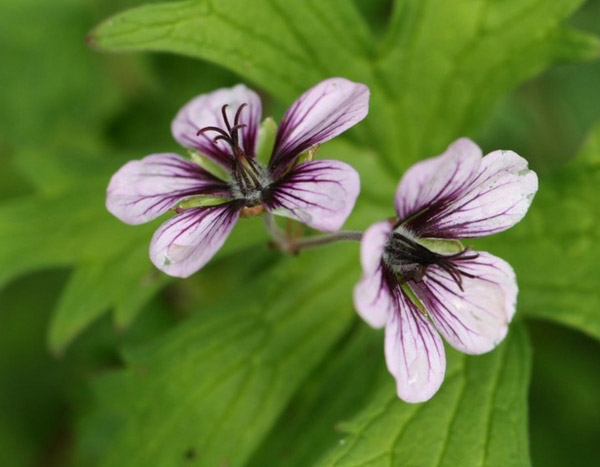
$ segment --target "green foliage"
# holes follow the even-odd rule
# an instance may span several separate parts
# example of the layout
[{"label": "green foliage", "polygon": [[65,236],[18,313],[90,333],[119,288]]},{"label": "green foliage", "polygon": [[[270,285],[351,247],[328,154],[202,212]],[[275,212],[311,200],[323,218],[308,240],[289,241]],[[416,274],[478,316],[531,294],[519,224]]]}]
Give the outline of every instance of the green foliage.
[{"label": "green foliage", "polygon": [[[596,59],[600,50],[597,38],[563,24],[584,0],[462,0],[396,0],[388,16],[384,2],[293,0],[203,0],[156,3],[132,9],[103,22],[87,37],[91,46],[106,51],[167,51],[212,62],[231,72],[186,59],[94,54],[84,44],[84,35],[105,13],[124,4],[67,0],[48,3],[10,0],[1,4],[0,49],[5,65],[0,70],[0,153],[0,284],[6,288],[0,295],[1,441],[11,449],[3,453],[10,465],[63,463],[75,442],[77,465],[363,465],[465,465],[516,466],[529,465],[526,398],[531,358],[524,326],[515,323],[506,342],[488,356],[466,357],[450,350],[447,379],[433,401],[415,406],[399,401],[384,363],[381,335],[353,317],[351,289],[360,274],[356,245],[339,245],[289,258],[267,250],[261,219],[242,220],[215,259],[192,279],[177,282],[157,272],[148,259],[147,246],[158,221],[146,226],[124,226],[106,212],[103,198],[110,175],[126,160],[176,147],[167,128],[178,107],[194,95],[245,80],[264,90],[266,115],[277,117],[299,94],[325,77],[342,76],[369,84],[372,92],[370,116],[349,135],[322,146],[316,157],[345,159],[361,172],[361,198],[346,227],[360,229],[393,214],[392,197],[401,171],[414,161],[440,152],[453,138],[478,131],[498,98],[556,63]],[[512,262],[520,284],[519,315],[547,319],[571,326],[599,339],[597,213],[600,127],[575,160],[544,177],[529,216],[515,229],[476,244]],[[538,384],[557,386],[553,393],[565,400],[575,392],[549,377],[555,370],[583,386],[576,393],[591,407],[596,379],[581,376],[594,371],[591,364],[577,372],[566,360],[551,366],[557,355],[543,346]],[[527,144],[554,142],[547,119],[540,118],[542,131]],[[92,376],[93,395],[87,398],[79,383]],[[49,349],[64,360],[51,360],[42,348],[44,332]],[[563,410],[560,418],[575,427],[580,419]],[[10,282],[41,269],[58,269],[41,275]],[[594,422],[579,423],[593,439]],[[584,403],[568,405],[577,414],[585,413]],[[507,120],[522,122],[510,107]],[[499,137],[497,122],[485,131]],[[535,440],[546,436],[538,427]]]},{"label": "green foliage", "polygon": [[88,264],[82,264],[73,272],[61,297],[51,323],[48,336],[50,349],[56,353],[60,353],[66,345],[103,313],[114,305],[114,322],[118,330],[127,327],[146,303],[168,280],[164,275],[159,275],[151,265],[148,256],[148,248],[145,242],[141,242],[137,237],[134,244],[120,246],[128,248],[118,252],[111,261],[110,258],[104,261],[92,261]]},{"label": "green foliage", "polygon": [[398,400],[391,380],[375,389],[370,402],[357,417],[341,426],[341,430],[347,434],[319,465],[334,466],[371,466],[404,465],[435,466],[475,465],[496,466],[529,466],[527,431],[526,400],[530,368],[530,352],[526,333],[520,325],[514,325],[511,331],[511,337],[492,353],[474,358],[451,352],[444,385],[429,403],[410,405]]},{"label": "green foliage", "polygon": [[600,299],[597,289],[600,278],[600,250],[597,245],[600,234],[598,220],[600,212],[600,126],[597,126],[576,158],[541,180],[539,191],[527,216],[519,225],[507,232],[478,242],[479,248],[488,250],[508,260],[516,270],[520,288],[519,309],[530,316],[552,320],[573,327],[600,340]]},{"label": "green foliage", "polygon": [[[130,228],[115,221],[103,208],[104,203],[105,179],[58,195],[44,197],[32,196],[7,202],[0,206],[0,261],[4,266],[0,275],[0,282],[4,283],[21,274],[36,269],[77,264],[81,266],[69,281],[50,328],[50,348],[57,353],[83,329],[113,304],[117,306],[117,324],[125,324],[149,297],[149,292],[154,291],[165,280],[154,272],[149,261],[142,251],[146,251],[152,227]],[[33,247],[35,254],[30,254]]]},{"label": "green foliage", "polygon": [[[89,53],[82,40],[86,32],[86,25],[95,20],[90,8],[80,8],[76,0],[61,0],[49,3],[32,0],[5,0],[0,8],[2,16],[2,27],[0,31],[0,52],[5,64],[0,70],[0,94],[2,105],[0,109],[0,140],[14,151],[20,151],[27,147],[35,146],[40,150],[74,147],[92,147],[98,140],[103,120],[119,106],[119,87],[111,77],[112,68],[105,58]],[[33,17],[43,18],[45,20],[25,27]]]},{"label": "green foliage", "polygon": [[260,276],[226,300],[208,309],[156,342],[127,354],[128,370],[99,379],[96,387],[101,403],[97,410],[102,414],[112,411],[116,429],[107,443],[102,465],[180,465],[186,458],[204,465],[240,465],[244,463],[301,382],[339,338],[353,317],[351,297],[346,293],[358,274],[358,267],[353,259],[355,246],[339,245],[335,252],[346,261],[337,263],[316,252],[303,254],[301,258],[283,258],[272,267],[263,269]]},{"label": "green foliage", "polygon": [[598,436],[600,424],[600,406],[597,395],[600,384],[600,347],[596,341],[568,328],[548,322],[532,321],[529,326],[532,343],[535,353],[530,391],[530,432],[532,464],[536,466],[553,467],[562,467],[566,465],[576,465],[580,467],[594,467],[598,458]]},{"label": "green foliage", "polygon": [[44,338],[49,311],[64,280],[64,274],[46,274],[37,275],[15,283],[10,289],[0,291],[0,314],[2,321],[0,328],[0,428],[0,444],[2,448],[2,464],[9,466],[34,465],[35,460],[40,457],[40,447],[47,449],[49,444],[48,439],[59,439],[66,423],[64,411],[67,404],[67,370],[47,355]]},{"label": "green foliage", "polygon": [[[0,110],[0,181],[2,198],[0,202],[0,237],[3,242],[0,251],[0,287],[17,277],[43,268],[70,266],[75,268],[50,326],[48,340],[51,350],[58,354],[82,331],[103,313],[114,307],[115,326],[120,329],[130,324],[146,302],[169,280],[158,274],[147,258],[147,248],[153,231],[158,224],[134,228],[123,225],[106,212],[104,201],[106,186],[111,175],[126,160],[144,155],[144,147],[137,141],[138,123],[153,113],[143,108],[130,123],[123,108],[135,101],[139,92],[162,91],[168,77],[157,78],[149,74],[149,67],[140,60],[128,60],[91,53],[84,40],[88,30],[101,12],[97,5],[84,5],[75,0],[64,0],[42,5],[35,1],[11,1],[1,4],[0,52],[7,65],[0,70],[0,97],[3,104]],[[147,150],[157,150],[161,145],[174,148],[167,128],[180,103],[205,86],[207,90],[230,79],[226,74],[203,73],[201,67],[188,67],[186,76],[179,75],[171,86],[182,94],[172,93],[179,102],[153,103],[162,120],[163,131],[143,131],[143,141],[152,141]],[[115,131],[109,128],[109,121],[128,124],[129,136],[116,138],[120,144],[117,151],[105,135]],[[30,18],[43,17],[44,22],[26,27]],[[239,236],[241,249],[253,239]],[[178,63],[167,63],[168,67],[178,71]],[[134,150],[127,150],[129,141],[136,142]],[[260,230],[249,228],[249,237]],[[196,76],[203,76],[199,84]]]},{"label": "green foliage", "polygon": [[254,467],[273,465],[285,467],[315,465],[325,452],[338,443],[340,436],[339,422],[353,415],[362,407],[370,403],[372,397],[382,384],[388,386],[385,380],[389,380],[381,354],[382,341],[379,333],[356,321],[354,327],[341,343],[308,378],[286,409],[282,412],[278,421],[248,464]]},{"label": "green foliage", "polygon": [[289,103],[297,94],[325,77],[340,75],[369,85],[372,92],[370,117],[362,125],[363,139],[378,150],[379,158],[398,171],[416,160],[437,153],[456,136],[472,132],[499,96],[558,61],[596,58],[600,52],[600,44],[596,38],[564,27],[562,23],[583,1],[557,0],[550,3],[535,0],[502,2],[471,0],[461,2],[406,0],[396,2],[386,36],[380,44],[376,42],[351,1],[326,2],[299,0],[266,0],[254,3],[250,10],[244,0],[211,1],[198,0],[142,6],[107,20],[91,33],[90,42],[99,49],[115,51],[147,50],[176,52],[212,61],[231,69]]}]

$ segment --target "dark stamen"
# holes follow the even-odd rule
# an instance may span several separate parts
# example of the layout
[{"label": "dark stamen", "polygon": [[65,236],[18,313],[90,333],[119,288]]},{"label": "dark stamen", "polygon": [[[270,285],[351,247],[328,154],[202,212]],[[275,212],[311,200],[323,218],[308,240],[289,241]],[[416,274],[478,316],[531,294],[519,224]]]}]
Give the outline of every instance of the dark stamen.
[{"label": "dark stamen", "polygon": [[221,140],[226,142],[231,148],[234,155],[245,157],[244,153],[239,146],[239,137],[238,130],[247,126],[247,124],[239,124],[242,109],[248,105],[244,103],[238,109],[235,115],[234,124],[232,127],[229,121],[226,110],[228,106],[227,104],[221,107],[221,111],[224,123],[227,129],[227,131],[221,128],[214,126],[208,126],[198,130],[196,134],[197,136],[210,131],[218,133],[218,136],[213,139],[215,143]]},{"label": "dark stamen", "polygon": [[446,255],[434,252],[399,232],[394,232],[390,241],[386,247],[389,265],[399,277],[402,282],[412,281],[419,282],[423,279],[426,271],[429,266],[436,265],[448,274],[452,280],[456,283],[460,290],[463,291],[463,277],[472,278],[477,277],[465,271],[455,263],[476,259],[479,255],[475,253],[468,247],[457,253]]},{"label": "dark stamen", "polygon": [[238,126],[239,122],[239,119],[241,115],[241,111],[248,105],[246,103],[242,103],[244,104],[241,104],[236,113],[234,119],[234,127]]},{"label": "dark stamen", "polygon": [[235,124],[231,129],[231,139],[234,144],[234,146],[238,147],[238,130],[247,126],[246,124]]},{"label": "dark stamen", "polygon": [[230,125],[226,111],[228,104],[226,104],[222,106],[221,111],[223,118],[225,124],[230,135],[231,133],[231,125]]},{"label": "dark stamen", "polygon": [[212,131],[217,132],[227,137],[230,135],[222,129],[217,127],[212,126],[208,126],[198,130],[196,134],[198,136],[203,133],[208,131]]},{"label": "dark stamen", "polygon": [[213,142],[217,142],[220,140],[222,140],[231,145],[231,140],[229,136],[219,135],[213,139]]},{"label": "dark stamen", "polygon": [[265,187],[262,185],[266,184],[264,170],[250,155],[246,154],[244,149],[243,132],[241,136],[239,131],[249,125],[246,123],[240,123],[243,109],[249,105],[243,102],[237,109],[234,116],[232,125],[227,112],[228,105],[221,106],[221,114],[223,119],[223,123],[226,128],[220,128],[216,126],[207,126],[197,131],[197,136],[207,132],[213,132],[218,133],[212,140],[215,144],[223,140],[231,149],[232,161],[231,173],[235,187],[251,206],[257,202],[257,197]]}]

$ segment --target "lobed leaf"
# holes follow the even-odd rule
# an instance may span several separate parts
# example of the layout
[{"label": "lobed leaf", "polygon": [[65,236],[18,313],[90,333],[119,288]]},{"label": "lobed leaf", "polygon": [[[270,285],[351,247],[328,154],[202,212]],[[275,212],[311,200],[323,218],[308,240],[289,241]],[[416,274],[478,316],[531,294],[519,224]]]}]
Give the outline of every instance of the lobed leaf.
[{"label": "lobed leaf", "polygon": [[49,348],[55,353],[61,353],[70,342],[93,322],[108,310],[114,307],[114,319],[117,329],[123,329],[127,327],[150,298],[168,282],[170,278],[158,272],[149,261],[147,243],[137,238],[134,244],[128,245],[114,256],[101,261],[79,264],[72,274],[62,294],[52,317],[48,334]]},{"label": "lobed leaf", "polygon": [[249,9],[243,0],[197,0],[143,6],[120,14],[102,23],[90,35],[91,44],[103,50],[120,51],[128,50],[169,51],[209,60],[231,69],[289,103],[302,91],[324,78],[339,75],[368,84],[372,92],[370,117],[361,125],[363,139],[376,149],[381,162],[396,173],[418,159],[438,153],[452,140],[474,131],[499,97],[558,61],[591,59],[600,56],[600,43],[596,37],[565,28],[562,24],[584,0],[554,0],[550,3],[538,0],[498,2],[487,0],[469,0],[461,2],[406,0],[396,1],[385,39],[377,45],[350,0],[322,3],[315,0],[259,0]]},{"label": "lobed leaf", "polygon": [[389,378],[374,390],[369,404],[354,418],[340,427],[346,434],[323,460],[316,465],[333,466],[391,466],[417,465],[421,467],[434,466],[489,466],[508,467],[529,465],[527,434],[527,393],[531,356],[526,333],[522,326],[514,325],[506,342],[489,354],[476,357],[451,352],[446,378],[439,392],[429,402],[416,405],[407,404],[397,398],[393,381]]},{"label": "lobed leaf", "polygon": [[390,137],[390,144],[395,147],[404,167],[421,158],[439,153],[457,137],[472,134],[482,122],[498,98],[557,62],[594,59],[600,57],[600,41],[596,37],[567,28],[561,24],[584,2],[567,0],[512,0],[499,2],[490,0],[466,0],[461,2],[406,0],[397,0],[394,5],[390,28],[379,59],[380,74],[397,105],[388,117],[397,123],[396,130]]},{"label": "lobed leaf", "polygon": [[262,271],[252,283],[153,343],[127,355],[128,369],[99,380],[96,388],[100,403],[95,416],[109,416],[114,435],[107,438],[100,465],[180,465],[186,460],[202,465],[243,465],[300,384],[341,336],[353,317],[350,289],[359,272],[353,261],[356,245],[338,245],[335,256],[306,252],[299,258],[283,258],[275,265]]},{"label": "lobed leaf", "polygon": [[[31,195],[0,203],[0,286],[28,272],[46,268],[76,266],[75,270],[66,287],[51,321],[48,340],[52,351],[61,352],[82,331],[103,313],[114,307],[115,324],[119,328],[127,327],[148,300],[168,282],[168,277],[157,272],[148,259],[148,246],[153,233],[160,221],[134,227],[123,224],[108,213],[103,205],[107,180],[103,177],[89,181],[85,186],[76,185],[52,195]],[[265,241],[262,224],[257,219],[248,221],[229,238],[220,255],[225,255]]]},{"label": "lobed leaf", "polygon": [[327,358],[309,377],[280,416],[276,424],[247,465],[254,467],[271,466],[290,467],[294,466],[301,467],[313,465],[333,446],[339,442],[340,434],[339,422],[350,418],[370,403],[380,385],[385,385],[390,376],[384,369],[385,365],[382,350],[382,336],[380,332],[371,329],[360,321],[356,321],[354,327],[337,348],[328,354]]}]

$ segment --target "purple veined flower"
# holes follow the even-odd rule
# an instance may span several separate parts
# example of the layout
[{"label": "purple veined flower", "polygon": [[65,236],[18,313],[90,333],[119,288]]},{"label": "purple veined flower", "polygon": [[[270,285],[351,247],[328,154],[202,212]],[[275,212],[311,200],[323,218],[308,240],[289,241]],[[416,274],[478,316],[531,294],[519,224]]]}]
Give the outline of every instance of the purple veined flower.
[{"label": "purple veined flower", "polygon": [[412,403],[427,401],[436,393],[444,378],[446,363],[441,334],[451,347],[468,354],[480,354],[490,351],[504,339],[515,310],[518,289],[514,272],[507,262],[488,253],[475,251],[462,246],[461,239],[487,236],[507,229],[521,220],[526,213],[538,188],[537,175],[528,168],[527,161],[512,151],[495,151],[483,157],[480,148],[469,139],[460,139],[451,145],[442,155],[417,163],[404,174],[398,186],[395,199],[396,220],[376,223],[364,233],[361,246],[362,279],[354,289],[354,301],[358,312],[367,323],[376,328],[385,327],[385,356],[388,369],[396,380],[398,397]]},{"label": "purple veined flower", "polygon": [[360,189],[359,175],[348,164],[333,160],[300,160],[303,154],[338,135],[362,120],[368,113],[369,90],[367,86],[340,78],[331,78],[320,83],[303,94],[285,113],[278,130],[269,118],[260,128],[262,109],[260,98],[255,92],[241,85],[198,96],[183,107],[172,122],[172,132],[175,140],[192,152],[192,161],[172,153],[153,154],[126,164],[113,175],[107,190],[106,208],[120,220],[131,225],[146,223],[171,210],[175,210],[177,214],[162,224],[153,236],[150,247],[150,257],[157,268],[172,276],[188,277],[207,263],[223,244],[240,217],[260,214],[264,210],[297,220],[315,229],[330,232],[340,229],[353,208]]}]

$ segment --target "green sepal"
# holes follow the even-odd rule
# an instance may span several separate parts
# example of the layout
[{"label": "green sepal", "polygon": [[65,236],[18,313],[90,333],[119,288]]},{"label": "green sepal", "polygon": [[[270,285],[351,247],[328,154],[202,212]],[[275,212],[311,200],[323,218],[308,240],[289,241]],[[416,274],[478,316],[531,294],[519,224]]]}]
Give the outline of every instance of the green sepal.
[{"label": "green sepal", "polygon": [[462,243],[458,240],[441,239],[427,238],[420,238],[415,241],[428,249],[433,252],[441,254],[451,254],[458,253],[464,250],[465,248]]},{"label": "green sepal", "polygon": [[259,131],[256,156],[259,163],[265,167],[268,166],[274,147],[278,127],[275,121],[270,117],[268,117],[261,123]]},{"label": "green sepal", "polygon": [[305,162],[309,162],[315,159],[315,156],[320,147],[320,145],[316,145],[316,146],[301,154],[298,158],[295,164],[296,165],[298,165]]},{"label": "green sepal", "polygon": [[186,209],[198,207],[214,206],[226,203],[231,200],[228,198],[217,197],[207,196],[201,196],[193,198],[181,202],[178,206],[183,209]]},{"label": "green sepal", "polygon": [[423,304],[414,293],[411,288],[410,288],[406,282],[399,282],[399,284],[402,289],[407,296],[411,301],[422,313],[426,315],[427,314],[425,308]]},{"label": "green sepal", "polygon": [[230,175],[228,171],[213,161],[196,150],[188,150],[188,151],[193,162],[194,162],[207,171],[216,177],[224,181],[229,182],[230,180]]}]

